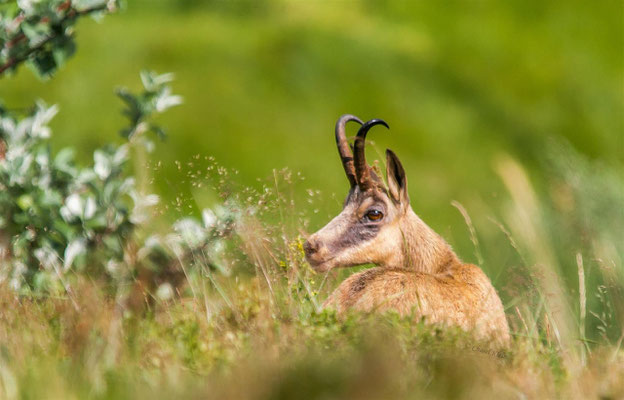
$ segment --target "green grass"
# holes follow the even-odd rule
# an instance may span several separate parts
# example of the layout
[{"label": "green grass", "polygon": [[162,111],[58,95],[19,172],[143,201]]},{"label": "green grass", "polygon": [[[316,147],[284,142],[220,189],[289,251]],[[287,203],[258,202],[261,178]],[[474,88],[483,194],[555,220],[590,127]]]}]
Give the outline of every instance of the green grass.
[{"label": "green grass", "polygon": [[[74,146],[83,162],[90,161],[95,147],[119,139],[117,132],[124,124],[113,90],[117,85],[136,87],[140,68],[176,72],[175,91],[183,95],[186,104],[170,111],[161,121],[171,135],[166,143],[158,144],[146,169],[163,201],[155,222],[145,230],[163,232],[168,221],[221,203],[224,196],[237,200],[244,209],[254,206],[259,214],[242,222],[229,240],[227,264],[233,269],[230,276],[216,275],[203,265],[195,266],[173,300],[163,301],[129,287],[109,287],[85,277],[72,277],[72,295],[35,299],[17,298],[5,288],[0,289],[0,393],[9,398],[313,398],[618,398],[624,396],[624,269],[624,193],[623,40],[622,6],[620,2],[542,4],[517,2],[441,6],[423,2],[259,2],[131,1],[128,10],[98,23],[86,20],[77,27],[78,53],[51,81],[37,82],[26,68],[0,82],[0,95],[8,108],[28,107],[36,97],[62,106],[53,124],[55,147]],[[345,111],[367,118],[383,117],[393,129],[372,133],[369,157],[379,157],[385,147],[393,148],[405,165],[413,207],[419,215],[450,242],[463,260],[480,263],[501,295],[514,336],[513,348],[500,356],[489,354],[459,333],[414,324],[393,315],[373,316],[354,315],[342,321],[316,307],[351,270],[342,270],[325,277],[313,274],[300,257],[301,235],[315,230],[338,212],[347,188],[333,141],[333,122]],[[456,200],[471,218],[472,229],[450,201]],[[229,171],[215,177],[212,156]]]},{"label": "green grass", "polygon": [[[309,222],[309,211],[302,213],[293,195],[297,180],[287,171],[279,172],[259,191],[236,184],[236,177],[221,168],[213,181],[201,180],[228,194],[228,202],[239,204],[242,215],[230,237],[221,262],[232,271],[230,275],[219,274],[197,260],[187,265],[185,276],[172,299],[162,300],[156,290],[144,292],[139,285],[108,285],[83,275],[68,275],[71,293],[36,298],[18,297],[5,287],[0,292],[0,392],[7,398],[115,398],[250,398],[261,399],[330,398],[519,398],[620,398],[624,393],[624,351],[622,347],[622,277],[617,254],[608,252],[620,245],[607,227],[602,229],[589,250],[568,256],[577,258],[582,294],[570,289],[556,257],[560,254],[544,220],[558,221],[560,211],[550,210],[538,201],[522,167],[510,159],[499,160],[498,170],[509,191],[502,221],[494,221],[506,246],[491,242],[469,223],[481,240],[475,243],[485,266],[491,265],[490,253],[482,250],[498,245],[498,253],[516,252],[516,264],[492,278],[502,297],[514,338],[509,350],[493,350],[488,343],[476,343],[457,329],[433,327],[391,313],[380,315],[353,314],[340,319],[330,311],[318,311],[322,301],[353,269],[342,269],[325,276],[314,273],[304,261],[300,232]],[[526,220],[515,218],[525,213],[540,217]],[[319,201],[313,193],[309,199],[312,207]]]},{"label": "green grass", "polygon": [[[190,299],[184,303],[158,304],[141,318],[120,313],[115,304],[89,285],[79,288],[83,309],[77,311],[64,301],[27,302],[4,299],[3,307],[13,309],[4,320],[0,333],[4,342],[13,346],[4,349],[2,363],[2,387],[6,398],[231,398],[284,399],[307,398],[432,398],[473,398],[477,396],[515,398],[521,393],[532,398],[582,396],[616,396],[621,393],[621,375],[624,370],[621,354],[612,362],[612,349],[597,349],[588,366],[573,376],[563,368],[560,356],[550,348],[521,338],[515,341],[515,351],[497,353],[470,342],[459,333],[429,329],[420,324],[410,324],[392,315],[376,318],[356,316],[339,323],[330,312],[303,318],[277,312],[266,292],[258,289],[259,282],[236,285],[231,292],[235,307],[215,310],[207,320],[202,303]],[[15,326],[28,330],[22,335],[10,335]]]}]

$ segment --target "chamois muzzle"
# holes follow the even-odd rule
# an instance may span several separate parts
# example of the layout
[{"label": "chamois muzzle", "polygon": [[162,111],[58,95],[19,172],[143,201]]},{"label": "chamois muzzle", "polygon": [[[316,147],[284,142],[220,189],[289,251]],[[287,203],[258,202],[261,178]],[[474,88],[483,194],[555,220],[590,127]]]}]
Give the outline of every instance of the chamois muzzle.
[{"label": "chamois muzzle", "polygon": [[316,253],[317,252],[319,247],[317,242],[314,240],[306,240],[303,246],[304,251],[306,255],[308,257]]},{"label": "chamois muzzle", "polygon": [[312,268],[320,272],[325,269],[319,267],[325,264],[329,261],[327,257],[328,255],[327,249],[315,235],[313,235],[307,239],[303,245],[303,249],[305,253],[306,259]]}]

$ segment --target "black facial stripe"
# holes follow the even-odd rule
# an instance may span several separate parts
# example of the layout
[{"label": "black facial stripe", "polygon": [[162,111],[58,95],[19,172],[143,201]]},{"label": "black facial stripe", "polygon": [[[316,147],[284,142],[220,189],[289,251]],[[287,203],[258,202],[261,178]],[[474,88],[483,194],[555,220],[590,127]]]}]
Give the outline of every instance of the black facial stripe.
[{"label": "black facial stripe", "polygon": [[343,235],[335,241],[328,245],[329,249],[332,253],[337,253],[345,249],[372,239],[377,236],[382,226],[378,224],[369,224],[355,223],[349,227]]}]

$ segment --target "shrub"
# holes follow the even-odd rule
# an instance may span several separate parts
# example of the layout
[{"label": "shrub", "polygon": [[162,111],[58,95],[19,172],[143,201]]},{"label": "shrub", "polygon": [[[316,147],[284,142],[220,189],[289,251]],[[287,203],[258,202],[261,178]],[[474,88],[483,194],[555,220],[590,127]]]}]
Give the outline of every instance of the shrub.
[{"label": "shrub", "polygon": [[[147,219],[149,207],[158,203],[158,196],[140,193],[135,180],[126,169],[131,146],[138,142],[129,142],[119,146],[109,145],[96,150],[93,155],[94,164],[87,167],[76,164],[72,148],[63,148],[54,156],[49,142],[51,133],[48,123],[58,111],[57,107],[38,102],[23,119],[4,109],[0,111],[0,137],[6,147],[0,160],[0,207],[3,211],[0,217],[0,228],[4,236],[2,245],[7,267],[3,268],[4,278],[11,279],[11,286],[17,289],[24,283],[35,289],[50,289],[53,285],[63,282],[63,276],[70,270],[79,271],[101,267],[96,260],[106,260],[106,275],[115,276],[124,273],[116,266],[124,260],[124,250],[136,227]],[[171,95],[167,83],[171,77],[146,72],[142,74],[146,89],[142,94],[134,95],[126,89],[119,90],[127,104],[132,104],[131,124],[123,132],[141,133],[141,126],[148,126],[162,134],[162,129],[149,122],[150,116],[180,102],[179,97]]]}]

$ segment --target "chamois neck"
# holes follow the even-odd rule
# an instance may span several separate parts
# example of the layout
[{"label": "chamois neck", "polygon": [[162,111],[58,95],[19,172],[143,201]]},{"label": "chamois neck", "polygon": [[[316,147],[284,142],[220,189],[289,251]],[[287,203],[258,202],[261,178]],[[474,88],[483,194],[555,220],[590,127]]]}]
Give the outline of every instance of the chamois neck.
[{"label": "chamois neck", "polygon": [[443,273],[457,264],[459,260],[448,243],[415,214],[410,207],[400,226],[403,238],[401,267],[422,272],[435,274],[439,273]]}]

